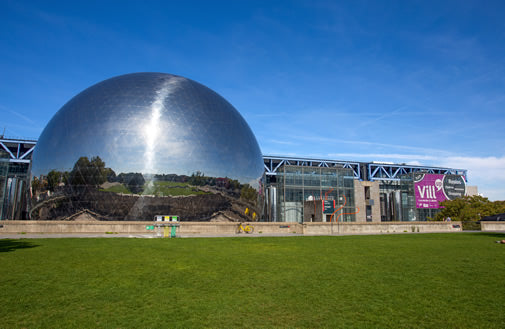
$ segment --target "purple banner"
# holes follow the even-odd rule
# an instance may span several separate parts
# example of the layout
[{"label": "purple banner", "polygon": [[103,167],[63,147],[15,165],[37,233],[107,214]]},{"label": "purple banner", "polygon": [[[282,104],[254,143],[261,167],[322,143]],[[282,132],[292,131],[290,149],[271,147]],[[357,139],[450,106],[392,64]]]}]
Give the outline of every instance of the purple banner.
[{"label": "purple banner", "polygon": [[414,184],[416,204],[416,208],[440,208],[439,202],[456,199],[457,197],[465,196],[466,186],[463,176],[453,175],[429,174],[416,174],[414,177]]}]

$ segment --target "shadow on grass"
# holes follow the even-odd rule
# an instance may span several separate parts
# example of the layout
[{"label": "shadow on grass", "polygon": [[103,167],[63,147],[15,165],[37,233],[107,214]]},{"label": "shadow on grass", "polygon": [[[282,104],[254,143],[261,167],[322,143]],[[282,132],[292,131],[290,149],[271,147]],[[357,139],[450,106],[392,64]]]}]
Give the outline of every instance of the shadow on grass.
[{"label": "shadow on grass", "polygon": [[25,241],[6,239],[1,239],[0,242],[0,252],[10,252],[19,249],[33,248],[38,246],[38,245]]}]

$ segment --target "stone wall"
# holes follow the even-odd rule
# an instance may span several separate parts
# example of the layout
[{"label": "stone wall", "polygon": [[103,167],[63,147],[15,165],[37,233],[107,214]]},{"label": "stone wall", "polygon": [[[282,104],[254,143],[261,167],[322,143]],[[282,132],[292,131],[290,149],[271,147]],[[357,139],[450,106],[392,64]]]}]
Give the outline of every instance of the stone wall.
[{"label": "stone wall", "polygon": [[338,223],[305,223],[304,234],[309,235],[321,235],[344,234],[377,234],[400,233],[418,233],[441,232],[458,232],[462,231],[462,227],[461,222],[399,222],[375,223],[371,222],[367,223],[354,223],[340,222]]},{"label": "stone wall", "polygon": [[[424,233],[431,232],[458,232],[462,230],[460,222],[400,222],[378,223],[306,223],[302,224],[296,223],[284,223],[278,222],[274,223],[256,222],[250,224],[254,226],[254,234],[294,234],[317,235],[350,234]],[[146,226],[153,226],[156,222],[100,221],[1,221],[0,233],[102,233],[127,233],[134,234],[155,233],[151,230],[147,230]],[[177,230],[178,234],[187,235],[232,235],[236,233],[238,224],[230,222],[181,222]],[[500,229],[505,230],[504,222]]]},{"label": "stone wall", "polygon": [[152,225],[151,222],[138,222],[116,221],[33,221],[21,221],[10,220],[6,221],[1,221],[0,224],[4,227],[0,228],[0,233],[100,233],[104,234],[109,232],[114,233],[147,233],[146,225]]},{"label": "stone wall", "polygon": [[[380,222],[381,218],[380,213],[380,194],[379,190],[380,182],[375,182],[354,180],[354,192],[355,204],[360,210],[358,214],[356,214],[356,222],[361,223],[366,222],[366,206],[371,206],[372,214],[372,222]],[[368,187],[369,191],[368,200],[366,197],[365,192]]]},{"label": "stone wall", "polygon": [[504,231],[505,233],[505,222],[503,221],[482,221],[480,222],[481,226],[481,231],[486,232],[500,231]]}]

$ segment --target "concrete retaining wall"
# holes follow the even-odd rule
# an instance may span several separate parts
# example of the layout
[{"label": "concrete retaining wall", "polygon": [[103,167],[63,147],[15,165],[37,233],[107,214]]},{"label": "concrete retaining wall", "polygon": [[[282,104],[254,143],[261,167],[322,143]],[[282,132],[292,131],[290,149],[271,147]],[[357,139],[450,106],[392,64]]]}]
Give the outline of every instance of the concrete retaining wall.
[{"label": "concrete retaining wall", "polygon": [[351,234],[390,233],[413,233],[444,232],[458,232],[463,230],[460,222],[409,222],[367,223],[350,223],[344,222],[342,223],[308,223],[304,224],[305,227],[304,234],[311,235]]},{"label": "concrete retaining wall", "polygon": [[505,222],[495,221],[481,221],[481,231],[485,232],[492,231],[505,231]]},{"label": "concrete retaining wall", "polygon": [[152,225],[151,222],[134,222],[114,221],[115,222],[104,221],[24,221],[9,220],[7,221],[0,221],[0,225],[4,226],[0,229],[0,233],[75,233],[105,233],[109,232],[122,233],[147,233],[146,225]]},{"label": "concrete retaining wall", "polygon": [[[238,223],[222,222],[182,222],[178,232],[182,234],[235,234],[237,231]],[[293,233],[303,233],[303,226],[298,223],[276,223],[254,222],[255,223],[248,223],[254,227],[254,233],[274,234]]]},{"label": "concrete retaining wall", "polygon": [[[391,233],[457,232],[462,230],[460,222],[399,222],[377,223],[307,223],[303,224],[295,223],[270,223],[259,222],[251,223],[254,227],[254,233],[265,234],[300,234],[313,235]],[[138,234],[154,232],[146,229],[147,225],[153,225],[153,222],[139,221],[133,222],[117,221],[113,222],[89,221],[1,221],[0,233],[104,233],[108,232]],[[182,222],[177,230],[178,234],[199,235],[232,235],[236,233],[238,224],[229,222]],[[505,221],[500,228],[491,227],[487,230],[505,230]]]}]

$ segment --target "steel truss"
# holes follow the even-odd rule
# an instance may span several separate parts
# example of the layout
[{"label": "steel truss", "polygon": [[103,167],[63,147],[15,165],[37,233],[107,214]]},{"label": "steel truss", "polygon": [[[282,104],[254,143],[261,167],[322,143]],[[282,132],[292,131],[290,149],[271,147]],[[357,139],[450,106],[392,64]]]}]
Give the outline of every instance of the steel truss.
[{"label": "steel truss", "polygon": [[300,158],[296,158],[273,156],[263,156],[264,162],[265,173],[270,176],[277,175],[277,171],[281,166],[285,165],[289,165],[309,167],[344,168],[348,168],[353,170],[353,174],[355,179],[361,179],[361,171],[359,162],[354,162],[334,160],[312,159]]},{"label": "steel truss", "polygon": [[14,163],[30,163],[32,153],[36,145],[37,141],[31,140],[12,139],[4,138],[0,138],[0,150],[4,150],[9,156],[9,162]]},{"label": "steel truss", "polygon": [[460,175],[464,177],[465,181],[467,181],[467,170],[461,169],[444,168],[438,167],[416,166],[409,165],[403,164],[387,164],[367,163],[368,173],[368,180],[372,181],[379,180],[400,180],[403,175],[414,173],[423,173],[451,175]]},{"label": "steel truss", "polygon": [[354,179],[373,181],[399,181],[403,175],[407,175],[413,173],[447,174],[462,175],[467,182],[467,170],[461,169],[446,168],[440,167],[418,166],[403,164],[393,164],[366,162],[355,162],[335,160],[312,159],[306,158],[285,157],[277,156],[263,156],[265,171],[266,175],[272,176],[277,175],[277,170],[284,165],[288,165],[312,167],[330,167],[348,168],[352,169],[354,174]]}]

